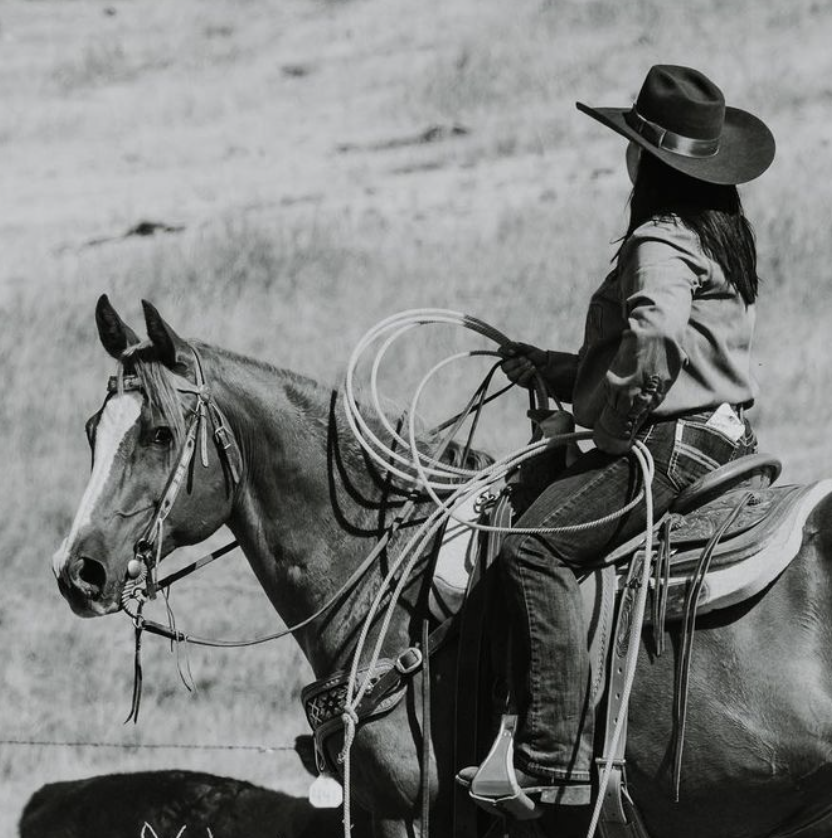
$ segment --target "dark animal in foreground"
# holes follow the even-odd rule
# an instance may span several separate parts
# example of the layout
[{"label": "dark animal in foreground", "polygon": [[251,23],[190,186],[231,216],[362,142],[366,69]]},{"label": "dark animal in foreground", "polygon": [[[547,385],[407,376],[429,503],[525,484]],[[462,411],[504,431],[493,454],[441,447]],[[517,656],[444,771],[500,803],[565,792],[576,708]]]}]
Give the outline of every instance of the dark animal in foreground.
[{"label": "dark animal in foreground", "polygon": [[[146,838],[175,838],[185,826],[183,838],[270,838],[335,838],[343,833],[342,809],[316,809],[306,799],[263,788],[247,782],[206,773],[181,770],[162,770],[104,775],[73,781],[50,783],[36,791],[25,806],[19,825],[19,838],[140,838],[144,829]],[[370,834],[365,815],[353,811],[353,835],[359,838]],[[145,823],[154,831],[145,830]]]}]

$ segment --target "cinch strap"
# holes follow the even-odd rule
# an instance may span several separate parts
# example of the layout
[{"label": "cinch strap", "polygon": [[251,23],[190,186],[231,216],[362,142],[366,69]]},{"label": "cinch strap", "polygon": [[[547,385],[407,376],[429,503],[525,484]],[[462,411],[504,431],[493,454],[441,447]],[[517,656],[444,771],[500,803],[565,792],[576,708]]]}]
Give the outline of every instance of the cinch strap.
[{"label": "cinch strap", "polygon": [[661,149],[683,156],[697,158],[705,158],[714,156],[719,150],[719,138],[711,139],[698,139],[687,137],[665,129],[656,123],[650,121],[641,116],[633,104],[632,110],[624,114],[624,118],[628,125],[640,135]]}]

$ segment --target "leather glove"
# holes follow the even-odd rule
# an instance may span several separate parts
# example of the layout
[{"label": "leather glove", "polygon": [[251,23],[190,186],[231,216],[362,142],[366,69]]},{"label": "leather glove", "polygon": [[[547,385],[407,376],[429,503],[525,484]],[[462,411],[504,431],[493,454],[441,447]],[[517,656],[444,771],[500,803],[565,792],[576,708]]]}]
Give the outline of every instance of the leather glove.
[{"label": "leather glove", "polygon": [[512,383],[522,386],[530,386],[536,371],[542,371],[546,367],[548,360],[548,353],[544,350],[522,342],[509,342],[498,349],[499,355],[504,359],[501,363],[501,369]]}]

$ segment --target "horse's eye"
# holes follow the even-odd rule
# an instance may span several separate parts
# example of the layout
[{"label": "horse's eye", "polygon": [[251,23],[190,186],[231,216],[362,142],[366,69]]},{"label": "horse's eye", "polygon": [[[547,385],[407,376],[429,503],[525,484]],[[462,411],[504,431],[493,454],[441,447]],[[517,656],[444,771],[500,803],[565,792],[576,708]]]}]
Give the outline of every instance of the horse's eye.
[{"label": "horse's eye", "polygon": [[162,425],[161,427],[155,428],[152,434],[152,441],[154,445],[163,446],[167,447],[173,442],[173,435],[171,429]]}]

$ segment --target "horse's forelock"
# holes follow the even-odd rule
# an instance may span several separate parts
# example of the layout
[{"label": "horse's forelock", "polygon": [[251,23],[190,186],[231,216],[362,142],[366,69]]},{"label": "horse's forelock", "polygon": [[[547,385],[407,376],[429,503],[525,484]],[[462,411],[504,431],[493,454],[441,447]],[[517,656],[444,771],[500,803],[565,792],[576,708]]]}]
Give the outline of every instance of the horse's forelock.
[{"label": "horse's forelock", "polygon": [[131,364],[133,371],[138,377],[150,408],[157,411],[169,424],[177,444],[181,443],[185,435],[185,421],[182,402],[175,385],[174,375],[160,362],[143,358],[138,353],[131,358]]}]

